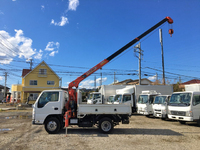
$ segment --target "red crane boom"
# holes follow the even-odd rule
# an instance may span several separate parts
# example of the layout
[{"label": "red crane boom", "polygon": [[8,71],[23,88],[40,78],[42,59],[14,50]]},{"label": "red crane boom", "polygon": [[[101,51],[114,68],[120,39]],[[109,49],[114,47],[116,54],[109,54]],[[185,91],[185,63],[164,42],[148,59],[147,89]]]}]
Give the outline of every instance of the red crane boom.
[{"label": "red crane boom", "polygon": [[[165,17],[165,18],[149,29],[124,46],[107,58],[105,59],[95,66],[79,77],[75,80],[70,83],[68,87],[69,99],[65,107],[67,110],[67,112],[66,113],[68,117],[66,118],[65,125],[67,128],[68,124],[69,118],[74,117],[76,117],[76,111],[77,99],[76,90],[72,88],[78,88],[79,83],[86,78],[92,74],[96,71],[101,68],[114,58],[120,54],[128,48],[137,42],[145,36],[167,21],[170,25],[171,23],[172,25],[173,21],[170,17]],[[172,34],[173,34],[173,30],[171,29],[169,29],[169,33]]]}]

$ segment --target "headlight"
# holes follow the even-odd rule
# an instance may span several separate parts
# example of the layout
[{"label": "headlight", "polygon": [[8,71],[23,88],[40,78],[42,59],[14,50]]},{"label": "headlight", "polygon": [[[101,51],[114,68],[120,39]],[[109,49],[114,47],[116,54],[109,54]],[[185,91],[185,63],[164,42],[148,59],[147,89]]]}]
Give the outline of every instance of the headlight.
[{"label": "headlight", "polygon": [[186,116],[191,117],[193,117],[193,115],[192,111],[187,111],[186,114]]},{"label": "headlight", "polygon": [[171,111],[169,110],[168,109],[168,114],[171,115]]},{"label": "headlight", "polygon": [[163,112],[161,113],[166,114],[166,110],[165,109],[161,111]]}]

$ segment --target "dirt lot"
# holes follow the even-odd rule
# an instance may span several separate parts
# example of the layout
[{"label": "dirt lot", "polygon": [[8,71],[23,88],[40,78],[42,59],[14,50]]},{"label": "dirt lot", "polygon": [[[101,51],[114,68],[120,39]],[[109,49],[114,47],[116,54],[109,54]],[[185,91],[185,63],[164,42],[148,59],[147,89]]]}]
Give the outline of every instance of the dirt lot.
[{"label": "dirt lot", "polygon": [[68,129],[68,133],[67,138],[65,134],[65,130],[63,130],[58,134],[53,135],[49,135],[45,130],[43,126],[35,125],[31,125],[31,109],[27,110],[19,111],[0,111],[0,149],[22,150],[23,149],[38,149],[75,150],[73,149],[82,150],[90,150],[98,149],[100,150],[105,149],[109,150],[111,149],[115,150],[130,149],[143,149],[147,150],[152,149],[160,149],[165,150],[176,149],[187,150],[191,149],[195,150],[199,149],[200,145],[200,129],[195,123],[191,123],[184,125],[179,124],[179,122],[173,121],[165,121],[158,119],[148,118],[144,116],[138,115],[133,115],[130,120],[130,124],[126,125],[122,125],[116,126],[112,134],[101,134],[97,128],[83,128],[71,127]]}]

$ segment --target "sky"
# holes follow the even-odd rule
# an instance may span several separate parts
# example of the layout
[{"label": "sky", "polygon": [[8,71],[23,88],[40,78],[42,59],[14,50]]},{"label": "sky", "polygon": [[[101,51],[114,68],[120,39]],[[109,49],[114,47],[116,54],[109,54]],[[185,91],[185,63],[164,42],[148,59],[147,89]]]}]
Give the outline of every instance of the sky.
[{"label": "sky", "polygon": [[[34,69],[43,59],[62,80],[61,87],[67,87],[69,83],[87,71],[153,26],[168,16],[172,18],[174,22],[170,25],[166,22],[158,28],[133,45],[124,52],[112,60],[102,68],[84,80],[79,85],[80,88],[93,88],[95,78],[96,80],[96,86],[100,86],[102,78],[102,84],[107,85],[111,83],[128,79],[134,80],[139,78],[138,73],[138,53],[134,52],[136,46],[140,41],[143,54],[141,64],[141,77],[149,79],[154,82],[157,75],[158,80],[162,80],[162,66],[161,45],[159,39],[159,29],[162,29],[165,74],[166,82],[171,84],[179,82],[185,82],[194,79],[200,79],[200,65],[199,60],[200,48],[200,0],[126,0],[50,0],[0,0],[0,84],[5,86],[5,71],[8,75],[6,85],[11,88],[12,84],[21,84],[22,69],[30,69],[30,60],[32,59]],[[172,37],[167,33],[171,27],[174,31]]]}]

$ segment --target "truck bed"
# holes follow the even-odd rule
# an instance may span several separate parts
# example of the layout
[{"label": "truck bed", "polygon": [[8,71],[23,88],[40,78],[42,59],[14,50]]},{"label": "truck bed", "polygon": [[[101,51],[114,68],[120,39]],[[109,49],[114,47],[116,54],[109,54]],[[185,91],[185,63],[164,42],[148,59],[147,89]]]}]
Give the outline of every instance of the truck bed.
[{"label": "truck bed", "polygon": [[78,107],[78,117],[79,115],[94,114],[127,114],[131,115],[132,111],[131,109],[131,105],[121,104],[79,104]]}]

